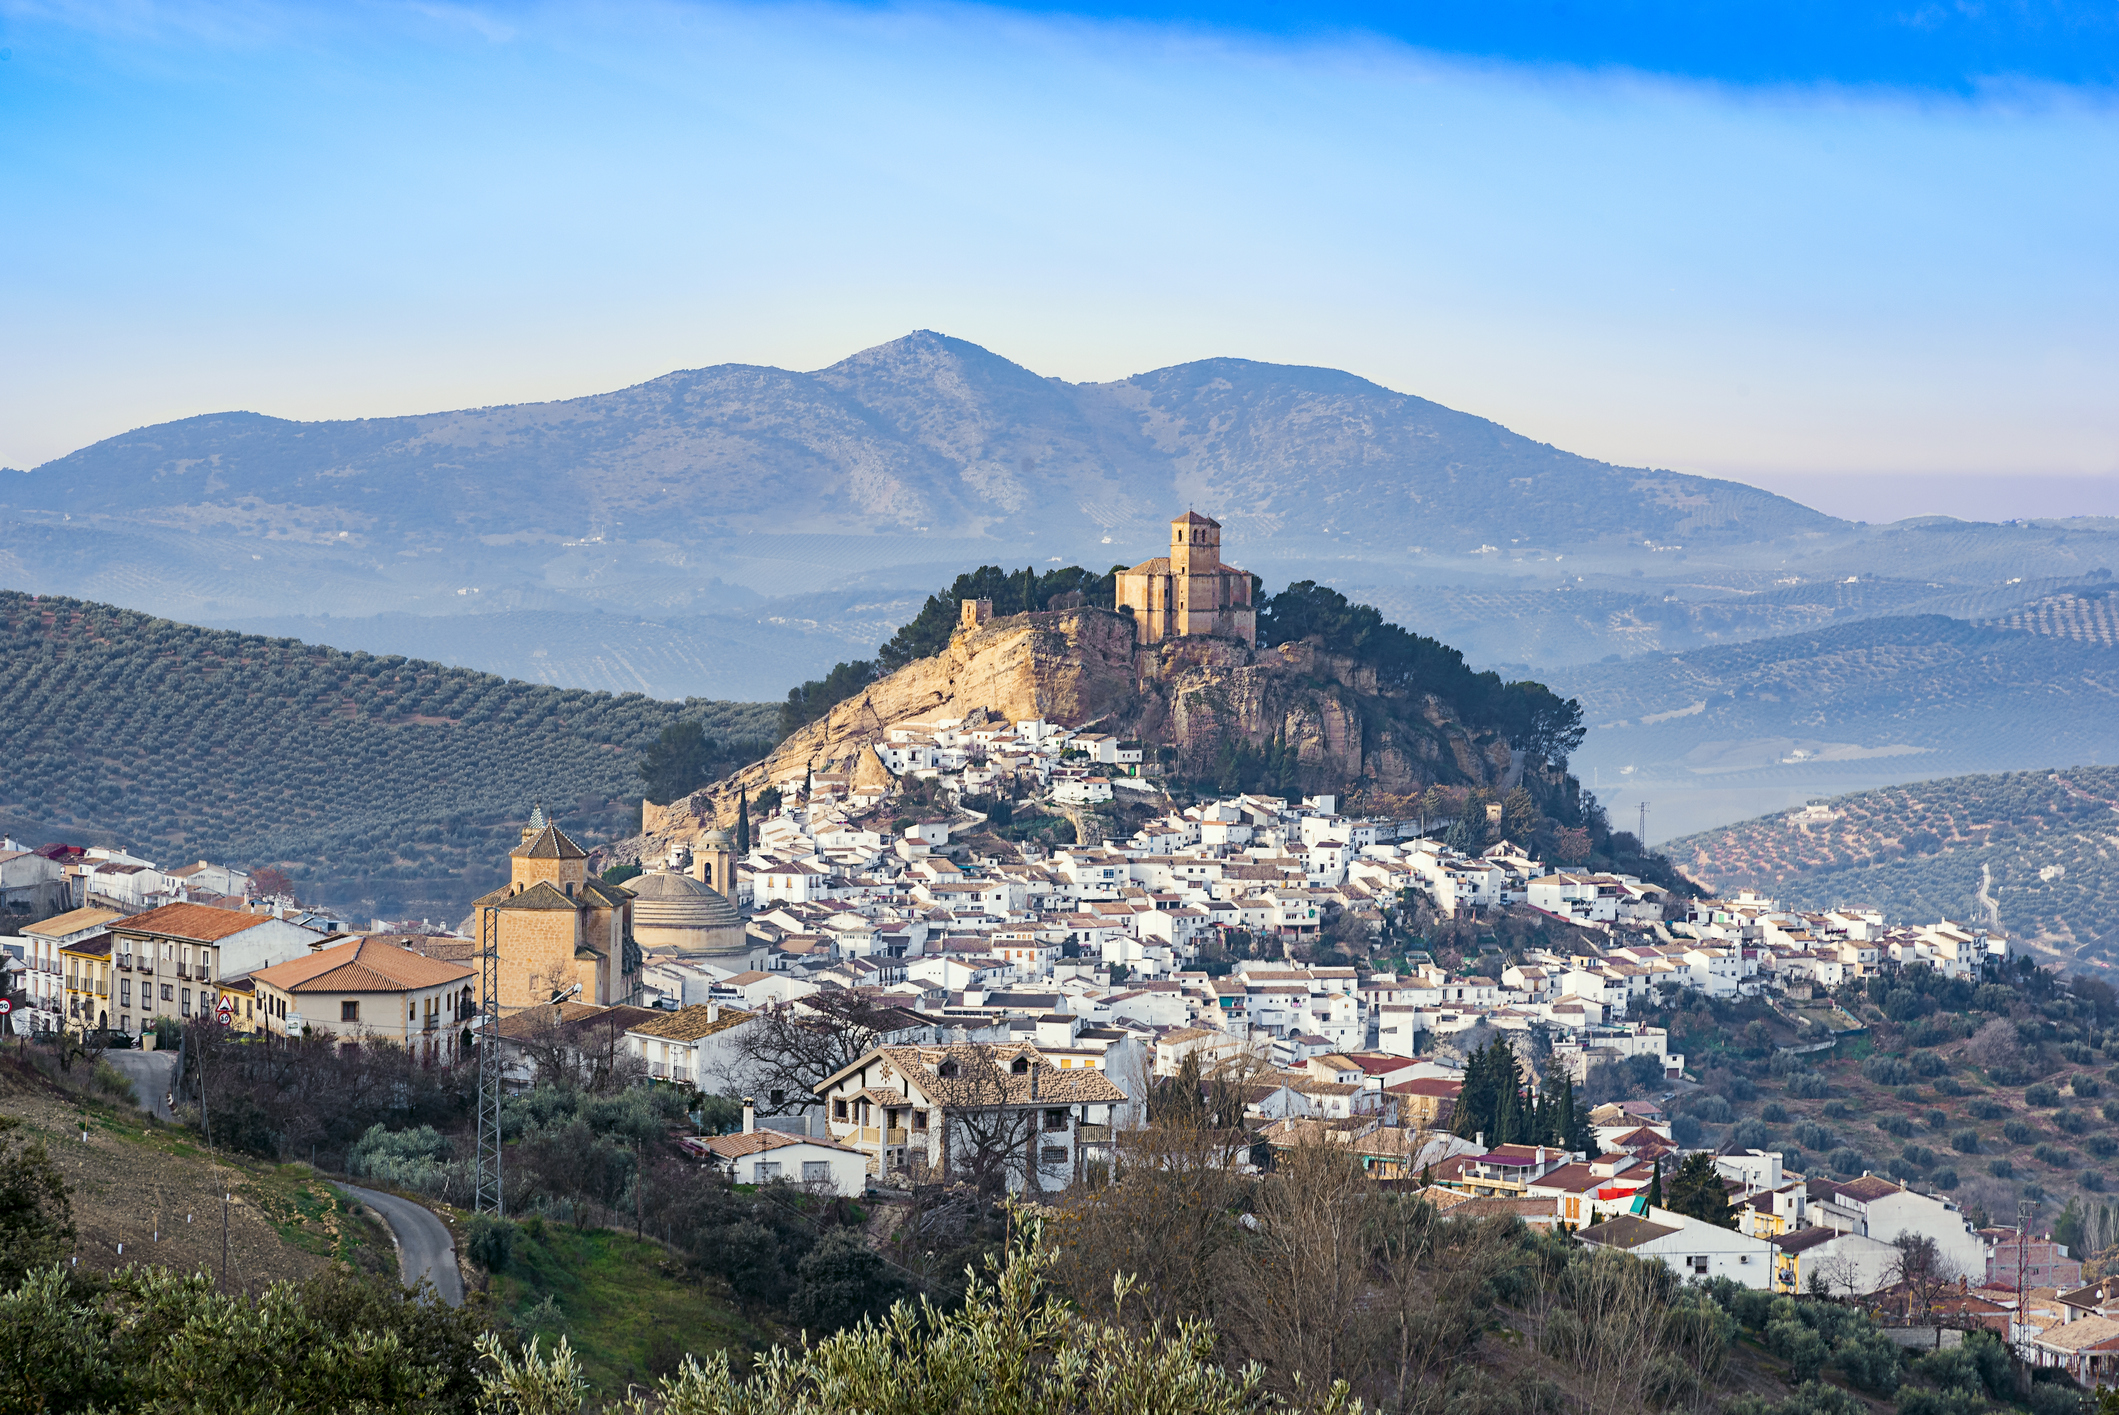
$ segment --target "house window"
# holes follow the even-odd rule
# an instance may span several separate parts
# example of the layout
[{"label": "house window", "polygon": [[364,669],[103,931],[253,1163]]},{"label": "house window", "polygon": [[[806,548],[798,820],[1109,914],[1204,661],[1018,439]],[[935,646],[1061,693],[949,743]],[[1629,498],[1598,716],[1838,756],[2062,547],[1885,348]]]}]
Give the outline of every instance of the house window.
[{"label": "house window", "polygon": [[1068,1150],[1061,1146],[1046,1146],[1041,1148],[1039,1162],[1042,1167],[1065,1166],[1068,1162]]},{"label": "house window", "polygon": [[762,1184],[778,1180],[781,1176],[781,1165],[777,1162],[758,1161],[754,1167],[755,1182]]},{"label": "house window", "polygon": [[776,1089],[769,1092],[771,1105],[777,1109],[785,1106],[786,1092],[782,1089]]},{"label": "house window", "polygon": [[121,1007],[129,1007],[131,1003],[131,979],[120,979],[119,984],[119,998]]},{"label": "house window", "polygon": [[928,1113],[924,1110],[913,1110],[911,1114],[911,1129],[916,1133],[924,1133],[928,1126]]},{"label": "house window", "polygon": [[191,1014],[192,995],[190,988],[182,989],[180,1007],[180,1015],[188,1018]]},{"label": "house window", "polygon": [[1698,1276],[1704,1276],[1708,1273],[1709,1265],[1709,1257],[1705,1255],[1693,1255],[1686,1260],[1691,1271]]},{"label": "house window", "polygon": [[1069,1127],[1069,1113],[1065,1108],[1045,1109],[1043,1125],[1044,1130],[1048,1132],[1065,1132]]},{"label": "house window", "polygon": [[802,1177],[804,1184],[829,1184],[832,1178],[829,1161],[803,1161],[802,1166]]},{"label": "house window", "polygon": [[359,1004],[357,1000],[341,1001],[341,1022],[359,1022]]},{"label": "house window", "polygon": [[841,1121],[848,1120],[848,1103],[843,1099],[834,1099],[833,1104],[833,1119]]},{"label": "house window", "polygon": [[174,997],[174,988],[172,984],[161,984],[160,991],[161,1000],[165,1002],[172,1001]]}]

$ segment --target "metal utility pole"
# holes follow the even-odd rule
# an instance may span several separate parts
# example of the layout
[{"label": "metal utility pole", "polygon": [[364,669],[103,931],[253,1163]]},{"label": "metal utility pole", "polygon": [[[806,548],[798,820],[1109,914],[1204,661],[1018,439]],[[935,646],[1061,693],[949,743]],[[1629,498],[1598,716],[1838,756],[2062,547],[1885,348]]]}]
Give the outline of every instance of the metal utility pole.
[{"label": "metal utility pole", "polygon": [[1647,851],[1646,828],[1646,822],[1649,811],[1649,804],[1644,798],[1639,805],[1639,824],[1637,836],[1641,853],[1645,856]]},{"label": "metal utility pole", "polygon": [[2032,1201],[2019,1198],[2017,1220],[2018,1255],[2016,1293],[2016,1308],[2012,1323],[2010,1347],[2014,1351],[2015,1345],[2013,1326],[2023,1323],[2026,1285],[2027,1251],[2027,1219],[2033,1208]]},{"label": "metal utility pole", "polygon": [[502,1076],[498,1032],[500,1021],[499,986],[498,910],[487,907],[479,911],[481,1011],[482,1030],[476,1040],[478,1073],[477,1138],[475,1169],[474,1210],[502,1216],[501,1121]]}]

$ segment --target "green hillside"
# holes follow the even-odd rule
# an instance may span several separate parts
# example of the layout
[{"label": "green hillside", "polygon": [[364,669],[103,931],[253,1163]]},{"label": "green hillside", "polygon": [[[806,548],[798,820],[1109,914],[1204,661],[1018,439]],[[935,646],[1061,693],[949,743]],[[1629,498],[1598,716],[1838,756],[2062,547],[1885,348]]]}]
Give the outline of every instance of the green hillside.
[{"label": "green hillside", "polygon": [[121,845],[167,866],[204,857],[246,867],[280,864],[296,881],[304,899],[391,918],[423,915],[455,921],[468,900],[496,884],[531,803],[542,800],[584,844],[630,834],[640,791],[635,765],[647,744],[678,719],[698,720],[716,737],[771,737],[774,706],[556,689],[429,662],[199,628],[80,600],[0,592],[0,830],[21,838]]},{"label": "green hillside", "polygon": [[1768,816],[1669,842],[1668,854],[1696,878],[1721,890],[1753,884],[1799,906],[1869,903],[1895,920],[1930,921],[1940,916],[1996,921],[2013,936],[2088,960],[2115,961],[2119,950],[2119,767],[2104,766],[1952,777],[1835,797],[1810,808]]}]

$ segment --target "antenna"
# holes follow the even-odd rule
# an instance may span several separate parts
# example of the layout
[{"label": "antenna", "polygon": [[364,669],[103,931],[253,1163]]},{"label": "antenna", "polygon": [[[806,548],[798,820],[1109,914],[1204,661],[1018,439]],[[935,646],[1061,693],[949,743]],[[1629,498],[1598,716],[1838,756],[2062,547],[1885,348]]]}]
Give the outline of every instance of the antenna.
[{"label": "antenna", "polygon": [[478,1074],[476,1157],[474,1171],[474,1212],[490,1212],[497,1218],[504,1214],[501,1162],[501,1103],[503,1078],[499,1045],[500,1005],[499,994],[500,972],[498,910],[490,907],[479,908],[481,1005],[480,1010],[481,1035],[476,1038]]},{"label": "antenna", "polygon": [[1650,808],[1648,803],[1644,798],[1639,805],[1639,825],[1637,837],[1642,854],[1645,855],[1647,849],[1646,830],[1646,822]]},{"label": "antenna", "polygon": [[2026,1221],[2034,1207],[2032,1201],[2020,1197],[2017,1204],[2017,1301],[2014,1321],[2019,1325],[2025,1321],[2025,1278],[2027,1262],[2027,1234]]}]

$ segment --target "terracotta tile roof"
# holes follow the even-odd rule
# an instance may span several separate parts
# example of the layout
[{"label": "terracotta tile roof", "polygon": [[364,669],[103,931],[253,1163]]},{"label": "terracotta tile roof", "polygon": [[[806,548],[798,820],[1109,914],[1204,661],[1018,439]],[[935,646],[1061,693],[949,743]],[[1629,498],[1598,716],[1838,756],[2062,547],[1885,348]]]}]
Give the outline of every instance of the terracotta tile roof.
[{"label": "terracotta tile roof", "polygon": [[705,1005],[692,1005],[670,1012],[659,1012],[654,1020],[635,1025],[630,1030],[637,1034],[672,1041],[691,1042],[729,1029],[758,1015],[741,1009],[723,1007],[710,1018],[713,1009]]},{"label": "terracotta tile roof", "polygon": [[461,983],[475,976],[471,967],[424,957],[383,938],[360,938],[252,973],[254,979],[285,992],[396,992]]},{"label": "terracotta tile roof", "polygon": [[120,912],[90,907],[74,910],[34,924],[22,925],[19,930],[21,935],[55,938],[107,924],[125,918]]},{"label": "terracotta tile roof", "polygon": [[584,859],[587,853],[554,825],[547,825],[534,836],[509,852],[511,857],[546,859]]},{"label": "terracotta tile roof", "polygon": [[[1128,1095],[1096,1068],[1056,1068],[1041,1060],[1035,1046],[961,1044],[941,1047],[880,1047],[868,1055],[886,1060],[900,1075],[913,1078],[923,1092],[944,1108],[975,1105],[1031,1106],[1123,1102]],[[937,1068],[948,1060],[982,1059],[990,1055],[998,1066],[991,1074],[952,1078],[940,1077]],[[973,1097],[967,1092],[980,1081],[990,1081],[997,1091]],[[1017,1058],[1027,1058],[1031,1069],[1019,1074],[1010,1069]]]},{"label": "terracotta tile roof", "polygon": [[245,914],[193,903],[175,903],[135,915],[114,926],[115,931],[127,934],[149,934],[193,942],[215,942],[268,921],[271,916]]},{"label": "terracotta tile roof", "polygon": [[706,1149],[721,1158],[729,1160],[797,1145],[807,1145],[854,1154],[861,1152],[828,1139],[792,1135],[784,1132],[760,1129],[752,1132],[709,1137],[693,1137],[686,1142],[686,1149]]},{"label": "terracotta tile roof", "polygon": [[512,910],[556,910],[573,911],[579,907],[578,902],[548,881],[541,881],[516,893],[507,895],[494,902],[493,907]]}]

